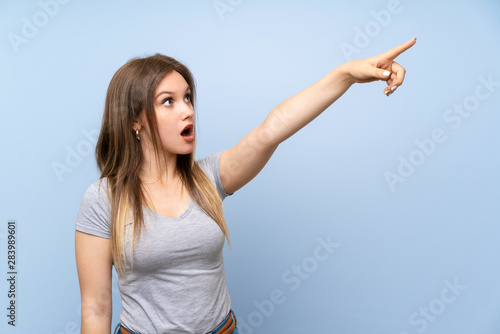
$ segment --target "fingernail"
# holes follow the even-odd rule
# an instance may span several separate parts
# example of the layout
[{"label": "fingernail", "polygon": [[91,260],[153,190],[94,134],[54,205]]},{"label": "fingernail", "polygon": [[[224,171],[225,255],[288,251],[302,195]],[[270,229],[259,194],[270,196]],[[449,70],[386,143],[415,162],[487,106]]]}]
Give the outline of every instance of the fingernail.
[{"label": "fingernail", "polygon": [[384,90],[384,95],[385,93],[388,97],[389,96],[390,90],[386,90],[385,92]]},{"label": "fingernail", "polygon": [[391,89],[391,91],[395,91],[398,86],[393,86]]},{"label": "fingernail", "polygon": [[383,74],[383,76],[389,76],[390,75],[390,71],[384,71]]}]

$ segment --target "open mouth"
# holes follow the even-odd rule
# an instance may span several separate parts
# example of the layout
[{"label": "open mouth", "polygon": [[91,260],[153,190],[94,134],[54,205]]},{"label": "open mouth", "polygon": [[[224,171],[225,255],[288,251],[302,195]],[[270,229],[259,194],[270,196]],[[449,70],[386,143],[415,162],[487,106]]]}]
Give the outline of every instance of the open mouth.
[{"label": "open mouth", "polygon": [[192,139],[190,140],[194,139],[194,128],[193,124],[188,124],[183,130],[181,133],[181,136],[185,139],[187,140]]}]

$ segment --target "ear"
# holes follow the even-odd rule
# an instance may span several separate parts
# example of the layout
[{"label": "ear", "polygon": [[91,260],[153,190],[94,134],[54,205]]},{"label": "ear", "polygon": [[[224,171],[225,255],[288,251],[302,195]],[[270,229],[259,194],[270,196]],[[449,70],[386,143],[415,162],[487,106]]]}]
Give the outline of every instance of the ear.
[{"label": "ear", "polygon": [[138,130],[140,131],[142,127],[142,126],[139,120],[135,120],[132,125],[133,132],[134,131]]},{"label": "ear", "polygon": [[147,122],[144,111],[142,111],[137,118],[133,121],[132,126],[133,131],[139,130],[139,131],[143,128],[143,124],[147,123]]}]

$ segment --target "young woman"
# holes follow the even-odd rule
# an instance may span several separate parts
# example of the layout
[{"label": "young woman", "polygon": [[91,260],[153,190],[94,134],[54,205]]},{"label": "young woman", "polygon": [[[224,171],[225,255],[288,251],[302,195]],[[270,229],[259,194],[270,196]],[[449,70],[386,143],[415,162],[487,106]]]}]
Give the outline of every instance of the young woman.
[{"label": "young woman", "polygon": [[225,238],[229,239],[222,209],[222,200],[245,185],[261,171],[279,144],[310,122],[341,96],[352,84],[382,80],[388,83],[383,92],[389,97],[403,82],[406,70],[393,60],[417,41],[413,39],[375,57],[348,62],[336,68],[316,83],[277,106],[260,125],[251,131],[233,147],[198,161],[194,160],[196,137],[194,105],[195,87],[192,75],[186,67],[172,58],[161,55],[131,60],[119,69],[112,79],[108,88],[102,126],[96,149],[96,160],[102,176],[85,191],[76,222],[75,248],[82,303],[82,334],[110,333],[112,314],[111,285],[113,264],[118,272],[122,306],[120,321],[115,328],[115,333],[200,333],[239,333],[226,285],[222,253]]}]

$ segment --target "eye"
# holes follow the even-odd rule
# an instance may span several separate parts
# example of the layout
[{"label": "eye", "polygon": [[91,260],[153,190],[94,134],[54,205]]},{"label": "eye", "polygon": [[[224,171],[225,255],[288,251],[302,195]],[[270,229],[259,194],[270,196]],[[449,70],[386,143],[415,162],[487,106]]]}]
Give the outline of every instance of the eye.
[{"label": "eye", "polygon": [[185,101],[191,103],[192,103],[192,97],[191,93],[187,94],[185,96]]},{"label": "eye", "polygon": [[161,104],[167,106],[172,106],[172,100],[174,100],[170,97],[169,97],[165,99],[164,99]]}]

